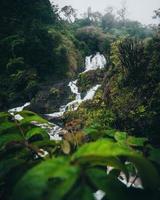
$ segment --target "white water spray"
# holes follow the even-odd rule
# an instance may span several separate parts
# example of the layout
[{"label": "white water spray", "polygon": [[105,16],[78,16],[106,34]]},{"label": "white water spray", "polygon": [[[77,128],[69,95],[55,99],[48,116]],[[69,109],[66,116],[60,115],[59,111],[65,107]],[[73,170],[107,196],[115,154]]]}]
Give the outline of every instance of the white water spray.
[{"label": "white water spray", "polygon": [[[96,92],[100,86],[99,84],[98,84],[94,86],[89,90],[87,92],[84,98],[82,100],[81,95],[81,93],[79,92],[77,84],[78,80],[73,80],[75,81],[70,81],[68,85],[69,86],[72,93],[76,95],[75,98],[76,99],[72,101],[67,104],[60,107],[59,112],[57,112],[50,114],[46,114],[46,116],[50,119],[59,118],[63,117],[64,113],[67,111],[75,111],[77,110],[79,106],[83,101],[92,100]],[[99,54],[101,53],[96,53],[95,57],[94,55],[93,57],[92,55],[85,58],[85,71],[81,73],[84,73],[91,70],[95,70],[99,68],[100,69],[104,68],[106,64],[106,60],[104,56],[105,55]]]},{"label": "white water spray", "polygon": [[[63,105],[59,108],[59,112],[55,112],[50,114],[45,114],[48,118],[49,119],[62,118],[65,112],[68,111],[76,111],[81,103],[88,100],[92,100],[96,92],[101,85],[98,84],[89,89],[83,99],[82,98],[77,85],[78,80],[73,80],[75,81],[70,81],[68,85],[69,86],[71,91],[75,96],[75,100],[74,100],[70,102],[65,105]],[[104,68],[106,64],[106,60],[104,56],[97,52],[95,56],[89,56],[85,58],[85,71],[81,73],[84,73],[90,70],[95,70],[99,68],[100,69]],[[49,124],[51,125],[49,127],[48,124],[39,124],[34,122],[34,123],[36,126],[40,126],[43,128],[47,129],[51,140],[62,140],[62,137],[59,135],[62,135],[62,131],[64,134],[64,130],[60,127],[53,123]],[[23,106],[11,109],[8,112],[14,116],[16,120],[21,120],[24,118],[18,114],[15,113],[20,112],[24,109],[24,108],[30,105],[30,103],[27,103],[23,105]]]},{"label": "white water spray", "polygon": [[105,58],[104,55],[100,54],[101,53],[96,53],[96,55],[94,56],[90,55],[92,56],[87,56],[85,60],[85,71],[83,72],[86,72],[90,70],[95,70],[99,68],[101,69],[105,67],[106,63],[107,63]]}]

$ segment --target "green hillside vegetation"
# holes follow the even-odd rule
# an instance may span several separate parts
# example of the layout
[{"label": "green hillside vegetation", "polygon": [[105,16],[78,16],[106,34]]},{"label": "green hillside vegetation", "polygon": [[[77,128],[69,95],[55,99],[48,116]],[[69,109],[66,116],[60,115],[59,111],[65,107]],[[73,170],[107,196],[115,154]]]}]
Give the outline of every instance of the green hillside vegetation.
[{"label": "green hillside vegetation", "polygon": [[[138,22],[127,19],[124,8],[119,9],[116,16],[111,8],[106,9],[105,13],[93,12],[90,7],[82,17],[78,18],[74,9],[70,6],[66,6],[61,9],[48,0],[13,0],[1,0],[0,7],[0,112],[0,199],[7,200],[95,200],[94,193],[101,189],[105,194],[102,200],[160,200],[160,194],[160,69],[160,26],[145,26]],[[66,103],[74,97],[66,90],[68,82],[74,78],[78,79],[77,85],[83,96],[93,85],[101,84],[93,99],[83,102],[76,111],[66,111],[61,122],[65,133],[60,141],[51,141],[48,133],[53,125],[48,120],[44,118],[42,114],[56,111],[57,107]],[[108,63],[105,68],[81,73],[84,69],[84,58],[97,52],[104,54]],[[27,101],[31,102],[29,109],[14,113],[8,112],[9,108],[18,106]],[[160,8],[153,13],[155,18],[160,19]],[[125,178],[126,184],[122,183],[122,174]],[[21,121],[17,119],[17,115],[22,117]]]}]

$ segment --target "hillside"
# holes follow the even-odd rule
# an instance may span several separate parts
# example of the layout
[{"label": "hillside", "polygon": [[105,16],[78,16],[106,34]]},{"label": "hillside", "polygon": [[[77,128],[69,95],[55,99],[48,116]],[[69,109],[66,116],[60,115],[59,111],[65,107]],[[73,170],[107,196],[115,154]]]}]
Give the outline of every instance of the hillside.
[{"label": "hillside", "polygon": [[[90,7],[82,17],[78,17],[75,9],[70,6],[65,6],[61,9],[49,0],[1,0],[0,7],[0,112],[0,199],[7,200],[95,200],[160,200],[160,194],[160,99],[160,25],[146,26],[139,22],[130,20],[126,17],[124,8],[119,10],[116,15],[111,8],[106,9],[105,13],[93,12]],[[160,20],[160,11],[158,8],[153,15]]]}]

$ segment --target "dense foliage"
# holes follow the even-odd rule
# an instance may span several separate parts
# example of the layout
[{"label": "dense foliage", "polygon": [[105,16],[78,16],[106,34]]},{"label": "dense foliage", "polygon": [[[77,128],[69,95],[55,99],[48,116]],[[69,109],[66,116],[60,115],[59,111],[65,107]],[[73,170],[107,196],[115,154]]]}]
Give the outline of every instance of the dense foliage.
[{"label": "dense foliage", "polygon": [[17,105],[22,102],[35,100],[34,99],[37,93],[42,90],[43,86],[51,86],[61,79],[64,80],[75,75],[76,72],[81,70],[81,66],[83,66],[83,60],[85,56],[99,51],[104,53],[108,59],[109,64],[110,43],[118,37],[130,35],[135,37],[144,38],[152,35],[152,29],[144,26],[137,22],[130,21],[126,18],[116,17],[113,13],[113,9],[107,9],[105,14],[103,15],[97,12],[93,12],[90,8],[81,20],[76,17],[76,11],[70,6],[66,6],[60,10],[55,5],[50,3],[49,0],[27,1],[26,0],[20,1],[2,0],[0,3],[0,11],[1,15],[0,24],[1,28],[0,35],[0,86],[1,90],[0,95],[0,108],[4,110],[8,107]]},{"label": "dense foliage", "polygon": [[[160,26],[145,26],[138,22],[127,19],[125,6],[115,14],[113,8],[107,8],[104,14],[94,12],[89,8],[82,18],[77,18],[76,11],[70,6],[66,6],[60,9],[48,0],[0,0],[0,9],[0,110],[0,126],[0,199],[7,200],[45,200],[75,200],[94,200],[98,190],[103,195],[102,200],[137,200],[160,200],[160,110]],[[93,100],[84,101],[79,107],[77,111],[69,111],[65,113],[60,123],[63,127],[64,132],[60,141],[53,141],[50,132],[55,126],[34,112],[25,110],[18,112],[5,112],[9,108],[27,101],[31,102],[30,110],[36,110],[39,114],[56,111],[59,106],[67,103],[69,99],[73,99],[73,95],[67,91],[68,80],[76,77],[79,90],[83,96],[93,85],[101,84]],[[87,55],[96,54],[97,50],[105,55],[107,62],[106,68],[89,71],[85,73],[78,73],[84,70],[84,60]],[[160,12],[158,8],[155,12],[155,18],[160,18]]]},{"label": "dense foliage", "polygon": [[74,74],[79,64],[78,57],[79,52],[75,49],[75,45],[72,39],[72,35],[68,32],[67,28],[63,27],[63,23],[59,19],[57,8],[55,6],[51,6],[49,0],[41,1],[42,0],[34,1],[8,1],[2,0],[0,3],[0,9],[1,15],[0,24],[1,28],[0,35],[0,86],[1,89],[0,96],[0,106],[1,110],[7,108],[12,105],[18,105],[18,103],[32,99],[40,88],[40,84],[47,84],[51,79],[54,84],[59,78],[63,79],[67,77],[69,73]]},{"label": "dense foliage", "polygon": [[[94,199],[93,195],[97,190],[101,190],[105,192],[104,199],[152,199],[158,200],[160,194],[158,190],[160,185],[159,178],[159,150],[150,145],[148,140],[145,138],[130,136],[127,133],[114,130],[107,130],[96,127],[87,128],[80,137],[80,133],[74,133],[72,140],[69,135],[65,137],[63,141],[55,142],[50,140],[46,130],[36,126],[35,122],[45,126],[49,126],[48,122],[30,111],[22,111],[14,114],[4,113],[0,113],[0,123],[1,127],[0,132],[1,137],[0,148],[0,152],[1,162],[0,167],[1,171],[0,176],[0,180],[1,188],[0,193],[1,199],[19,199],[19,197],[25,200],[36,199],[86,199]],[[135,183],[137,179],[141,179],[144,190],[135,188]],[[121,182],[122,171],[125,177],[128,187]],[[17,120],[16,115],[21,115],[23,119]],[[106,173],[106,166],[109,172]],[[109,171],[109,167],[113,168]]]},{"label": "dense foliage", "polygon": [[146,135],[152,139],[159,144],[158,139],[159,141],[160,136],[158,132],[159,128],[159,100],[159,80],[158,76],[160,64],[160,56],[158,51],[160,42],[159,37],[155,37],[146,41],[142,41],[135,39],[128,38],[117,42],[113,44],[112,56],[111,57],[113,64],[108,72],[109,80],[111,81],[106,80],[108,83],[105,89],[105,98],[108,104],[112,107],[112,111],[117,115],[117,127],[120,129],[124,129],[135,134],[137,133],[142,135]]}]

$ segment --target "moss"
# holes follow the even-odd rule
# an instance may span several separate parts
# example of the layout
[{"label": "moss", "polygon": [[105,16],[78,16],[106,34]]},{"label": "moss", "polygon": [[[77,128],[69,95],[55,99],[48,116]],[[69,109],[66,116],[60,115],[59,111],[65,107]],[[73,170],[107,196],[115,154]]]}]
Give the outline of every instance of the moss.
[{"label": "moss", "polygon": [[98,70],[88,71],[89,72],[79,74],[78,80],[78,84],[77,82],[79,89],[79,91],[82,92],[86,92],[92,87],[97,84],[101,84],[103,81],[105,74],[105,69],[96,69]]},{"label": "moss", "polygon": [[49,92],[51,95],[59,96],[60,94],[60,92],[58,88],[52,87]]},{"label": "moss", "polygon": [[98,124],[102,127],[107,129],[113,126],[115,119],[113,112],[106,107],[102,98],[102,92],[103,91],[99,90],[93,100],[89,100],[85,102],[82,103],[76,112],[74,111],[65,113],[65,123],[67,123],[73,120],[81,120],[83,128],[88,127],[92,125]]}]

